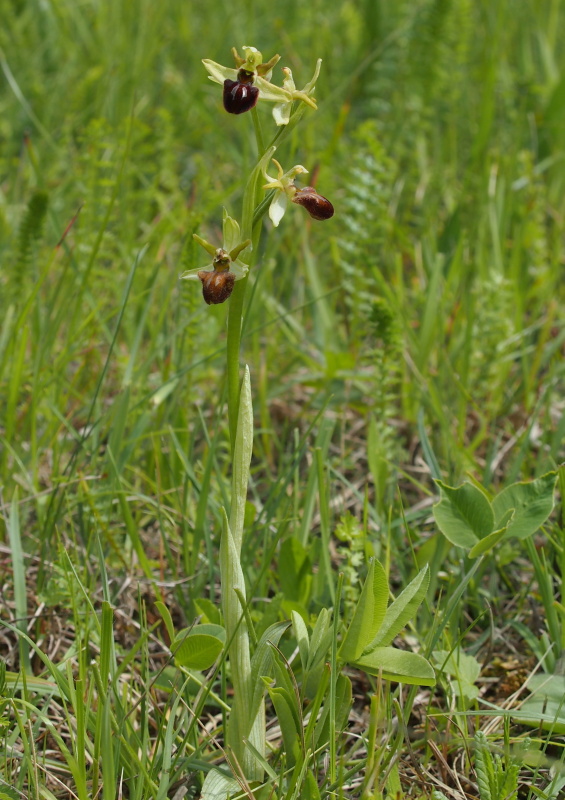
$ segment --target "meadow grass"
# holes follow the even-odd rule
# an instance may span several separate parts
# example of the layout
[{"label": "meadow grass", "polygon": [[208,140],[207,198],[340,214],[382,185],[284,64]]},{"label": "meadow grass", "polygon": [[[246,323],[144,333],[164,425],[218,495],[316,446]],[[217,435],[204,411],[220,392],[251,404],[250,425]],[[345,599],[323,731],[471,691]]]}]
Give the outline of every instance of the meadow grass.
[{"label": "meadow grass", "polygon": [[[362,797],[407,796],[558,797],[563,785],[564,514],[560,505],[534,538],[506,540],[478,560],[448,542],[433,520],[437,478],[454,487],[469,479],[492,497],[516,481],[535,479],[556,468],[565,456],[565,293],[563,245],[565,230],[565,15],[560,0],[404,0],[280,5],[214,3],[3,0],[0,31],[0,635],[0,797],[159,800],[197,796],[212,765],[224,765],[223,734],[232,699],[230,671],[222,654],[213,672],[190,671],[174,662],[175,636],[196,621],[220,624],[219,547],[224,509],[230,506],[231,458],[224,369],[228,304],[206,307],[196,284],[178,282],[181,271],[206,263],[192,233],[221,242],[222,207],[239,217],[246,180],[257,156],[251,116],[229,117],[199,60],[229,63],[231,46],[256,45],[267,57],[279,51],[301,88],[322,57],[317,103],[276,154],[287,164],[303,163],[337,210],[332,220],[318,224],[293,207],[277,231],[264,224],[245,305],[241,359],[250,365],[255,431],[241,563],[248,590],[249,625],[258,635],[298,610],[312,627],[342,593],[326,656],[334,674],[302,671],[291,632],[281,639],[275,685],[290,693],[297,675],[304,761],[289,749],[281,709],[269,695],[265,789],[246,786],[248,796]],[[371,555],[383,562],[395,598],[427,562],[431,568],[426,600],[396,644],[427,655],[436,669],[437,687],[417,689],[351,670],[352,699],[334,673],[341,620],[351,620]],[[519,708],[538,678],[548,674],[554,687],[534,714]],[[305,756],[309,736],[320,746]],[[270,109],[258,108],[266,128]],[[561,469],[556,498],[565,487]]]}]

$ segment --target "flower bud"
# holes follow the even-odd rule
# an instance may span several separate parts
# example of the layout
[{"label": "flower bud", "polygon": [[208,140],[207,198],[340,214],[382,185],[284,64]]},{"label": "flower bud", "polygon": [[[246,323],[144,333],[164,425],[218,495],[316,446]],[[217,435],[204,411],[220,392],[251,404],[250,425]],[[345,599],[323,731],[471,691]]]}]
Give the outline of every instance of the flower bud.
[{"label": "flower bud", "polygon": [[229,113],[236,114],[240,114],[250,110],[256,105],[259,95],[259,89],[253,85],[254,79],[254,74],[243,69],[239,69],[236,81],[227,79],[224,81],[223,98],[224,109]]},{"label": "flower bud", "polygon": [[292,202],[302,206],[306,209],[312,218],[318,220],[325,220],[331,218],[334,213],[334,208],[332,204],[328,199],[317,193],[314,187],[306,187],[297,190],[292,198]]},{"label": "flower bud", "polygon": [[203,298],[207,304],[219,304],[225,302],[230,296],[233,290],[236,277],[234,273],[226,270],[220,271],[215,271],[199,270],[198,277],[202,283],[203,293]]}]

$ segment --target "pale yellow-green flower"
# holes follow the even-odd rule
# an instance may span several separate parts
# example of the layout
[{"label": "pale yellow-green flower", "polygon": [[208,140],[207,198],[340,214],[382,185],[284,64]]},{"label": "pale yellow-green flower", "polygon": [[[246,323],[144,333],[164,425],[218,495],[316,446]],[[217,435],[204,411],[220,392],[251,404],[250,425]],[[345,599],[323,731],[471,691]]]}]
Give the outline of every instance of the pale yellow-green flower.
[{"label": "pale yellow-green flower", "polygon": [[255,47],[244,46],[245,59],[241,57],[234,47],[232,50],[236,64],[236,68],[225,67],[209,59],[203,59],[203,63],[209,74],[209,79],[216,83],[223,85],[226,89],[226,80],[235,83],[248,83],[258,90],[258,99],[278,103],[284,103],[291,102],[291,94],[284,89],[269,82],[274,65],[279,61],[280,56],[276,55],[267,62],[263,63],[262,54]]},{"label": "pale yellow-green flower", "polygon": [[[275,190],[275,194],[269,206],[269,216],[272,221],[274,226],[278,226],[287,208],[289,199],[291,200],[297,191],[294,182],[297,176],[301,174],[308,173],[307,169],[301,165],[296,165],[285,173],[279,162],[275,159],[271,158],[274,148],[271,148],[265,155],[263,159],[262,171],[267,183],[262,187],[266,190]],[[269,159],[273,161],[277,168],[277,177],[274,178],[268,175],[266,170]]]},{"label": "pale yellow-green flower", "polygon": [[248,267],[239,257],[242,252],[252,244],[250,239],[242,241],[239,224],[224,211],[223,224],[223,245],[219,248],[194,233],[193,237],[213,258],[212,262],[203,267],[187,270],[179,278],[189,280],[201,280],[204,299],[209,304],[216,304],[224,302],[231,294],[235,281],[242,279],[247,275]]},{"label": "pale yellow-green flower", "polygon": [[290,119],[291,110],[293,101],[297,100],[305,103],[316,110],[317,108],[316,102],[312,96],[315,90],[315,85],[319,75],[322,59],[318,59],[313,77],[302,89],[297,91],[290,68],[282,68],[285,75],[283,82],[283,87],[290,96],[290,100],[277,104],[273,109],[273,116],[277,125],[287,125]]}]

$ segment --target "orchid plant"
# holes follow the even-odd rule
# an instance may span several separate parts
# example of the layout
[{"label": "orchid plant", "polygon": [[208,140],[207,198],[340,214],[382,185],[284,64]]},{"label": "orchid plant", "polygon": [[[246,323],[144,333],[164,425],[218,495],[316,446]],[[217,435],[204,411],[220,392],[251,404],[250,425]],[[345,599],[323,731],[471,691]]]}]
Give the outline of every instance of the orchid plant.
[{"label": "orchid plant", "polygon": [[[302,707],[287,714],[297,699],[285,673],[275,648],[289,623],[279,622],[269,626],[251,653],[251,636],[241,553],[253,436],[253,414],[248,366],[240,380],[240,351],[243,303],[249,275],[253,267],[264,215],[278,228],[291,202],[304,208],[315,221],[329,220],[334,214],[333,204],[313,187],[295,185],[309,171],[299,163],[286,170],[274,155],[287,133],[295,127],[307,109],[317,109],[314,93],[322,62],[318,58],[312,79],[298,91],[290,68],[283,68],[282,87],[272,82],[274,69],[281,58],[278,54],[265,62],[257,48],[244,46],[242,56],[233,48],[235,67],[226,67],[207,59],[202,61],[212,81],[222,86],[224,111],[236,115],[251,112],[257,144],[257,161],[246,183],[240,223],[224,209],[222,246],[194,234],[194,238],[212,259],[208,264],[187,270],[180,278],[201,282],[204,301],[209,304],[229,302],[226,344],[227,362],[227,400],[232,462],[232,492],[229,512],[224,511],[220,555],[220,572],[224,628],[218,637],[207,625],[203,647],[210,655],[210,667],[227,642],[233,694],[225,735],[224,751],[234,777],[214,769],[209,770],[202,789],[202,800],[224,800],[264,777],[266,748],[264,695],[268,691],[279,719],[289,765],[296,761],[301,742],[314,742],[294,766],[304,774],[316,748],[325,741],[330,749],[330,776],[335,780],[335,714],[327,727],[322,724],[305,737],[301,721],[295,731],[292,720],[300,720]],[[310,640],[305,621],[296,613],[291,621],[305,671],[321,705],[330,680],[330,704],[340,697],[344,708],[350,707],[351,682],[339,671],[346,662],[372,674],[405,682],[433,685],[433,669],[422,655],[397,651],[390,643],[423,599],[429,576],[425,568],[390,606],[387,577],[382,566],[373,561],[350,624],[343,637],[341,649],[336,648],[339,618],[335,613],[333,623],[327,610],[320,614]],[[273,118],[279,129],[270,145],[265,145],[256,105],[261,100],[274,103]],[[181,647],[177,661],[182,667],[192,663]],[[267,678],[274,673],[283,686],[272,689]],[[193,654],[199,631],[191,631]],[[325,664],[332,662],[331,681]],[[334,608],[339,608],[339,583]],[[315,713],[307,731],[317,722]],[[216,636],[215,647],[208,641]]]},{"label": "orchid plant", "polygon": [[[205,58],[203,63],[210,80],[223,87],[222,102],[226,112],[236,115],[251,112],[257,143],[257,162],[247,182],[244,194],[241,223],[223,209],[223,240],[220,247],[194,233],[194,238],[212,259],[207,264],[189,269],[181,275],[182,279],[201,282],[204,301],[208,304],[219,304],[229,301],[227,341],[228,414],[232,457],[232,492],[230,512],[225,514],[220,550],[220,572],[226,641],[228,645],[234,697],[226,731],[226,752],[234,774],[243,774],[247,780],[261,780],[264,771],[265,741],[264,687],[261,677],[268,672],[267,662],[272,658],[270,646],[280,638],[285,626],[268,631],[270,645],[259,643],[252,657],[245,611],[245,583],[240,563],[245,505],[253,436],[253,418],[248,367],[240,382],[240,346],[243,302],[249,273],[254,261],[263,218],[267,212],[274,226],[279,226],[290,201],[304,207],[313,219],[324,220],[333,216],[333,205],[312,187],[299,188],[294,182],[309,171],[300,164],[286,170],[273,157],[284,136],[300,119],[306,109],[316,110],[315,85],[321,69],[321,58],[317,61],[312,79],[300,91],[296,88],[291,70],[286,67],[282,70],[282,86],[273,82],[273,72],[280,59],[278,54],[266,61],[256,47],[244,46],[241,54],[233,48],[234,67],[227,67]],[[265,146],[256,106],[259,101],[273,102],[273,118],[279,129],[271,146]],[[211,770],[206,780],[202,796],[216,793],[220,774]],[[226,785],[219,794],[233,794],[234,787]],[[276,168],[276,177],[269,175],[271,162]],[[256,681],[257,659],[262,663]]]}]

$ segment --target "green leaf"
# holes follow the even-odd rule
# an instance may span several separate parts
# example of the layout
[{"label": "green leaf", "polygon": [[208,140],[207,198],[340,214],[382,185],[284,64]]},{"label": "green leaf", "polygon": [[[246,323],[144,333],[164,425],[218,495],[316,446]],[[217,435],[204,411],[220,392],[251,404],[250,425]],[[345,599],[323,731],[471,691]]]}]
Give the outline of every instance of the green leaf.
[{"label": "green leaf", "polygon": [[210,624],[202,624],[190,630],[181,631],[175,639],[171,647],[177,665],[196,670],[205,670],[212,666],[224,648],[225,642],[225,631],[221,626]]},{"label": "green leaf", "polygon": [[459,649],[451,652],[440,650],[434,652],[433,657],[438,669],[450,676],[453,680],[453,690],[455,695],[459,697],[463,696],[469,699],[476,699],[479,694],[479,689],[475,684],[480,674],[481,666],[474,656],[466,654]]},{"label": "green leaf", "polygon": [[307,627],[301,615],[293,610],[291,613],[291,619],[293,631],[298,645],[300,657],[303,669],[306,669],[308,662],[309,646],[309,639]]},{"label": "green leaf", "polygon": [[512,716],[518,719],[523,723],[536,728],[540,727],[545,730],[550,730],[555,734],[561,735],[565,733],[565,676],[559,675],[551,675],[544,673],[538,673],[529,679],[528,686],[532,691],[532,695],[521,705],[519,712],[512,712]]},{"label": "green leaf", "polygon": [[281,590],[286,600],[292,600],[303,605],[307,605],[310,596],[312,584],[312,564],[307,550],[296,537],[291,537],[283,542],[280,549],[278,574],[279,574]]},{"label": "green leaf", "polygon": [[22,796],[14,789],[7,787],[2,786],[0,789],[0,800],[21,800]]},{"label": "green leaf", "polygon": [[194,600],[195,607],[199,615],[201,615],[203,624],[208,622],[220,625],[221,620],[221,616],[219,607],[215,605],[212,601],[207,598],[202,597]]},{"label": "green leaf", "polygon": [[278,650],[274,648],[272,649],[273,657],[273,663],[274,677],[277,685],[277,689],[284,691],[286,699],[290,709],[294,716],[297,731],[301,726],[301,709],[298,701],[294,683],[286,663]]},{"label": "green leaf", "polygon": [[325,608],[321,610],[314,627],[311,639],[307,669],[311,670],[321,661],[325,659],[333,637],[333,628],[331,624],[330,612]]},{"label": "green leaf", "polygon": [[546,521],[554,507],[554,491],[557,478],[557,472],[553,471],[533,481],[515,483],[505,489],[495,497],[492,504],[496,520],[502,520],[504,516],[510,509],[514,509],[514,515],[507,528],[507,535],[523,539],[533,534]]},{"label": "green leaf", "polygon": [[293,767],[300,753],[300,737],[297,729],[295,717],[291,708],[292,700],[284,689],[276,688],[269,688],[268,691],[273,704],[278,722],[281,730],[286,757],[287,765]]},{"label": "green leaf", "polygon": [[554,735],[565,735],[565,707],[562,701],[549,700],[535,696],[527,699],[523,704],[518,711],[512,711],[512,718],[524,724],[534,728],[549,731]]},{"label": "green leaf", "polygon": [[316,779],[312,771],[307,771],[305,778],[300,794],[302,800],[320,800],[320,793]]},{"label": "green leaf", "polygon": [[366,650],[369,651],[378,646],[386,646],[390,644],[398,633],[403,629],[408,621],[413,618],[427,592],[430,576],[429,567],[426,565],[387,609],[382,625],[376,637]]},{"label": "green leaf", "polygon": [[286,621],[276,623],[269,627],[263,634],[257,645],[256,649],[251,660],[251,676],[250,683],[252,694],[251,708],[249,710],[249,718],[254,719],[259,710],[264,691],[263,677],[272,675],[273,665],[273,651],[270,643],[277,645],[290,624]]},{"label": "green leaf", "polygon": [[392,769],[389,772],[386,782],[386,793],[387,798],[402,798],[404,795],[400,778],[400,774],[398,766],[398,762],[393,763]]},{"label": "green leaf", "polygon": [[246,365],[240,392],[237,427],[233,457],[232,472],[232,492],[229,525],[238,558],[241,552],[249,476],[249,472],[253,442],[253,411],[251,394],[249,369]]},{"label": "green leaf", "polygon": [[469,558],[476,558],[492,550],[499,542],[507,537],[508,526],[514,515],[514,509],[509,509],[507,514],[503,518],[500,523],[502,527],[494,531],[479,541],[468,553]]},{"label": "green leaf", "polygon": [[397,681],[406,684],[412,684],[430,686],[435,685],[435,673],[432,666],[423,656],[411,652],[403,651],[390,647],[377,647],[371,653],[356,660],[353,665],[372,675],[377,675],[381,674],[384,679]]},{"label": "green leaf", "polygon": [[174,627],[171,615],[167,607],[164,603],[160,601],[156,601],[155,605],[161,616],[165,625],[168,634],[171,641],[175,638],[175,634]]},{"label": "green leaf", "polygon": [[370,565],[368,573],[350,625],[340,649],[339,658],[343,661],[355,661],[374,638],[379,630],[385,615],[388,598],[388,584],[384,568],[375,558]]},{"label": "green leaf", "polygon": [[[344,729],[347,723],[352,706],[352,684],[350,679],[346,675],[340,674],[336,682],[335,703],[335,730],[340,731]],[[325,704],[319,719],[317,721],[314,733],[314,742],[317,749],[323,746],[326,746],[329,740],[329,723],[330,701]]]},{"label": "green leaf", "polygon": [[539,673],[539,672],[529,678],[528,683],[528,687],[533,695],[565,702],[565,676],[559,675],[550,675],[546,673]]},{"label": "green leaf", "polygon": [[228,776],[216,769],[211,769],[206,776],[200,796],[201,800],[227,800],[228,796],[233,798],[244,794],[239,784],[233,777]]},{"label": "green leaf", "polygon": [[440,492],[441,499],[433,508],[434,517],[438,526],[447,539],[453,544],[467,549],[473,547],[480,540],[492,532],[494,527],[494,512],[486,496],[475,486],[467,482],[456,488],[449,486],[436,479]]},{"label": "green leaf", "polygon": [[[52,695],[57,697],[62,696],[60,689],[56,683],[34,676],[26,676],[25,681],[28,689],[40,695]],[[15,690],[16,686],[20,690],[23,684],[21,673],[7,672],[5,673],[6,683],[6,688],[11,691]]]}]

